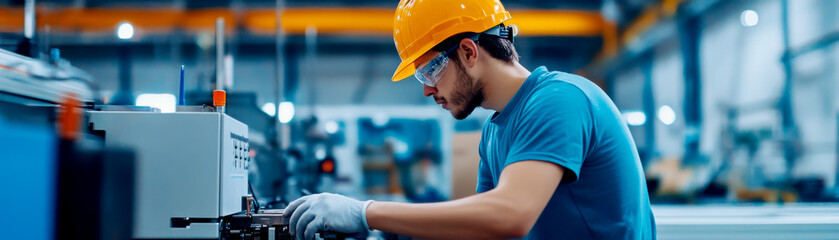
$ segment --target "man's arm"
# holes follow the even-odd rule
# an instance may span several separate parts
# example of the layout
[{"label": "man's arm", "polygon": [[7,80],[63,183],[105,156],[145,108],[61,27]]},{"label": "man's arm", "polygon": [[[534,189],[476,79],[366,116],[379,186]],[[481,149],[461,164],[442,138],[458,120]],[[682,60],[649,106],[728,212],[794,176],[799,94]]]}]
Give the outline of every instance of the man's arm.
[{"label": "man's arm", "polygon": [[501,174],[497,187],[487,192],[456,200],[438,203],[415,204],[390,202],[374,202],[368,206],[366,212],[367,222],[370,228],[405,235],[422,238],[447,239],[493,239],[520,238],[527,235],[544,209],[562,178],[565,169],[556,164],[542,161],[521,161],[506,166]]}]

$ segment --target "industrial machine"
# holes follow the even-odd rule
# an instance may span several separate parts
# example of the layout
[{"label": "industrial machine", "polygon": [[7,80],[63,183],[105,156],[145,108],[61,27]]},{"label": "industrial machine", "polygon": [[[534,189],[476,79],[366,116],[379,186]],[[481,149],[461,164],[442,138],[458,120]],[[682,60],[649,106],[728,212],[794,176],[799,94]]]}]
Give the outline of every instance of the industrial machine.
[{"label": "industrial machine", "polygon": [[[262,210],[252,214],[240,213],[223,218],[220,239],[225,240],[256,240],[260,239],[281,240],[288,240],[295,239],[289,234],[288,227],[288,223],[283,217],[284,210],[279,209],[277,210]],[[335,240],[348,238],[347,234],[331,232],[322,232],[317,234],[321,239],[328,240]]]},{"label": "industrial machine", "polygon": [[[5,152],[0,161],[5,167],[0,170],[0,191],[22,197],[18,198],[7,196],[0,198],[0,210],[4,217],[0,222],[0,229],[4,234],[2,239],[108,239],[119,240],[130,239],[131,233],[134,178],[134,154],[132,150],[118,147],[106,148],[100,138],[85,131],[81,125],[83,114],[81,109],[91,106],[95,100],[96,91],[90,75],[72,66],[54,50],[49,61],[0,49],[0,151]],[[30,48],[23,48],[21,52],[32,52]]]},{"label": "industrial machine", "polygon": [[[214,108],[202,106],[178,106],[175,113],[161,113],[157,108],[126,106],[111,106],[105,105],[88,111],[90,131],[104,137],[106,147],[124,146],[137,151],[135,203],[133,214],[133,239],[293,239],[288,230],[288,222],[283,216],[283,209],[260,209],[257,201],[249,193],[248,171],[253,155],[248,136],[248,126],[220,111],[218,105]],[[319,233],[322,239],[343,239],[344,235],[337,233]]]},{"label": "industrial machine", "polygon": [[[248,169],[250,162],[248,138],[248,126],[221,112],[210,111],[203,107],[179,107],[180,111],[173,113],[161,113],[152,108],[105,106],[97,111],[88,111],[91,131],[104,135],[106,146],[124,146],[137,150],[136,203],[134,209],[134,239],[174,239],[219,238],[219,222],[211,220],[240,212],[242,197],[248,195]],[[201,223],[196,222],[186,228],[172,228],[173,219],[209,219]]]},{"label": "industrial machine", "polygon": [[[221,227],[220,229],[221,235],[219,239],[224,240],[259,240],[264,239],[269,240],[287,240],[294,239],[289,232],[288,219],[284,217],[284,209],[270,209],[253,211],[255,202],[253,196],[242,197],[242,212],[224,217],[220,220]],[[345,239],[349,234],[330,232],[322,232],[317,234],[321,239],[332,240]],[[189,222],[184,221],[173,222],[173,224],[182,227],[188,226]]]},{"label": "industrial machine", "polygon": [[284,210],[263,210],[256,213],[241,213],[225,217],[222,220],[221,234],[220,239],[229,240],[260,239],[271,239],[280,240],[293,239],[288,230],[288,222],[283,216]]}]

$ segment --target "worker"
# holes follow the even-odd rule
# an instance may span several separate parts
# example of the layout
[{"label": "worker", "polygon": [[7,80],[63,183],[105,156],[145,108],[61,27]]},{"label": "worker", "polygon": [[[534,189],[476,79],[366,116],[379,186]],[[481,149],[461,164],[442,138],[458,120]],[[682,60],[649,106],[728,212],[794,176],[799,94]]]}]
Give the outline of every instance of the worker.
[{"label": "worker", "polygon": [[[543,66],[530,71],[521,65],[513,43],[516,29],[508,24],[511,16],[498,0],[401,0],[396,11],[393,30],[395,45],[402,60],[393,77],[394,82],[413,75],[423,84],[424,96],[431,97],[457,119],[465,119],[477,106],[495,111],[484,125],[479,150],[480,157],[477,194],[456,200],[436,203],[410,203],[356,200],[341,195],[328,193],[306,196],[292,202],[286,209],[291,234],[299,239],[312,239],[316,232],[329,231],[352,233],[374,229],[401,235],[433,239],[656,239],[656,229],[638,153],[627,126],[613,102],[598,86],[583,77],[563,72],[549,71]],[[544,22],[551,25],[565,23]]]}]

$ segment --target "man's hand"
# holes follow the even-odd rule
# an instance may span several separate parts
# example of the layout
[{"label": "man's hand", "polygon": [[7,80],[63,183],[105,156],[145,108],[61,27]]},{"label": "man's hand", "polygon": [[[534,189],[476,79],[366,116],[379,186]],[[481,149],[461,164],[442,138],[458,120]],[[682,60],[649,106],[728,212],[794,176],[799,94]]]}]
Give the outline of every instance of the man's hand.
[{"label": "man's hand", "polygon": [[290,217],[289,226],[289,230],[292,236],[299,240],[304,240],[314,239],[316,232],[331,231],[343,233],[360,233],[368,230],[365,215],[366,208],[372,201],[361,202],[341,195],[326,193],[321,194],[309,195],[298,199],[290,203],[285,209],[284,216]]}]

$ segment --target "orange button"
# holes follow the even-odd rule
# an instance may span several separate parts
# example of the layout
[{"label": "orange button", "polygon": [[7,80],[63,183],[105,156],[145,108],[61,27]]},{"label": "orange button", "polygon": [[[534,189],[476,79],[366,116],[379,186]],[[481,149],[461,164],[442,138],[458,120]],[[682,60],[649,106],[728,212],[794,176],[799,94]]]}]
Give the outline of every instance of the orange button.
[{"label": "orange button", "polygon": [[225,106],[226,104],[226,92],[223,90],[214,90],[213,93],[213,105],[216,106]]},{"label": "orange button", "polygon": [[334,166],[334,161],[328,160],[324,160],[321,165],[323,173],[331,173],[334,171],[335,165]]}]

